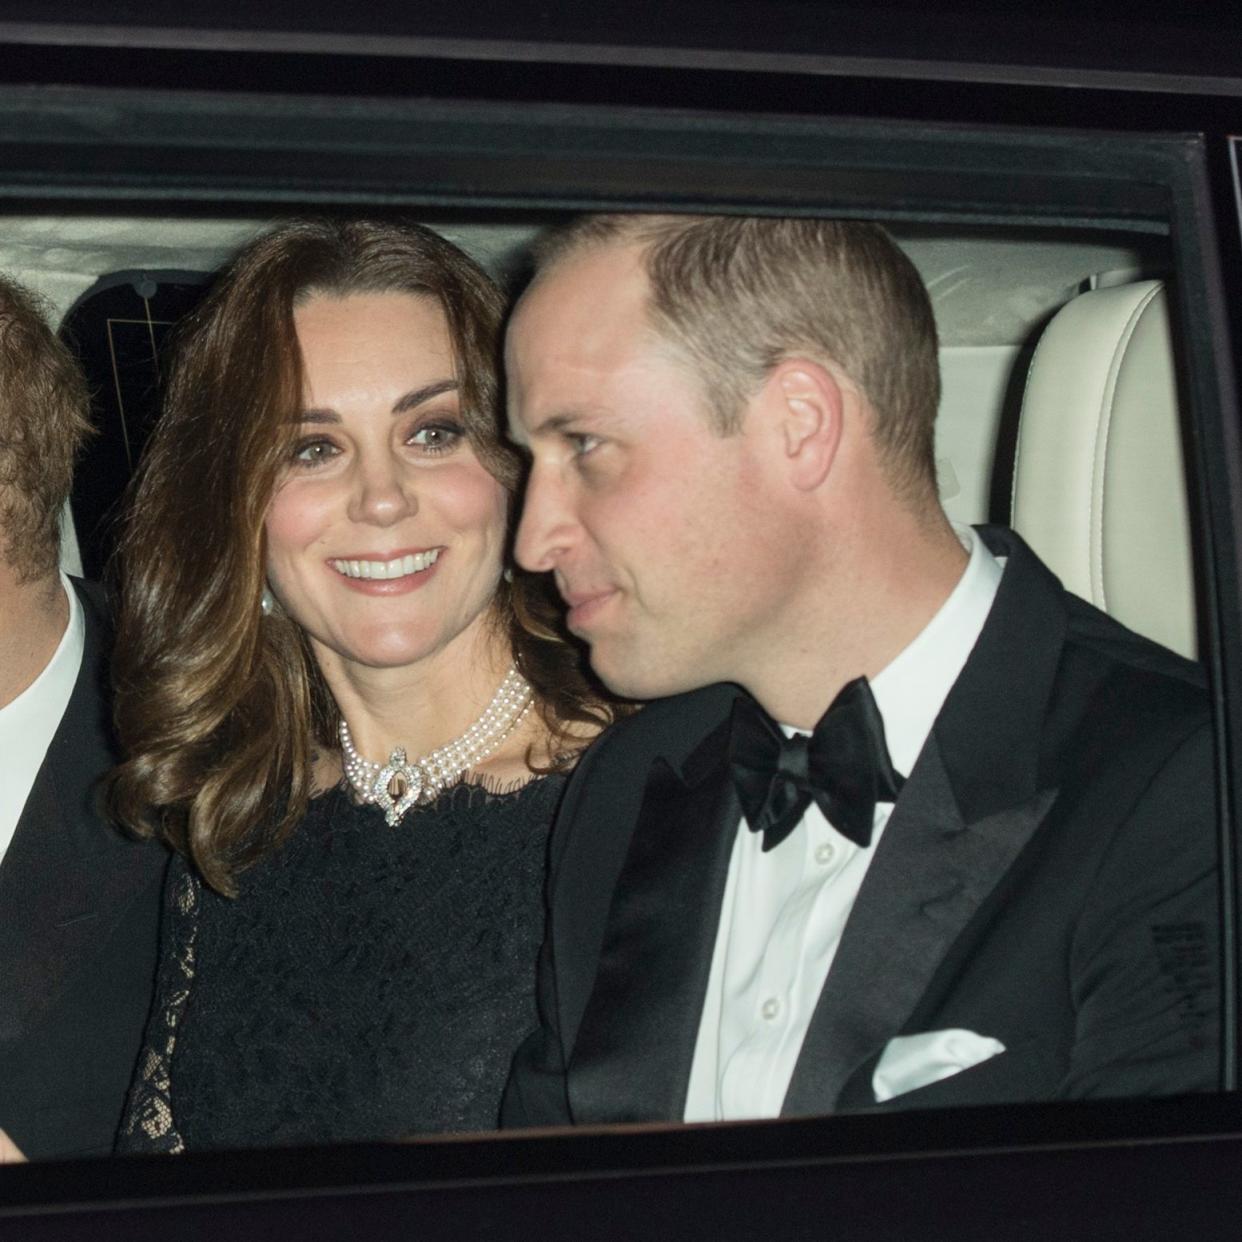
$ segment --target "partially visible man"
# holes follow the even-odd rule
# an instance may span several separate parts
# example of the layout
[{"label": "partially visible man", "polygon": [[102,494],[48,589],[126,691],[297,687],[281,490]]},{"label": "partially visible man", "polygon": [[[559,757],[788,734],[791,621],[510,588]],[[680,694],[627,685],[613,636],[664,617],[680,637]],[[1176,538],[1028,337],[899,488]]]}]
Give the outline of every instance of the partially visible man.
[{"label": "partially visible man", "polygon": [[163,852],[124,838],[100,818],[96,783],[114,762],[105,676],[110,634],[100,592],[59,572],[59,518],[70,489],[75,455],[88,432],[86,387],[69,353],[49,328],[33,295],[15,283],[0,277],[0,1128],[30,1159],[110,1153],[136,1057],[152,990]]},{"label": "partially visible man", "polygon": [[580,763],[564,800],[553,843],[550,925],[539,976],[543,1028],[519,1051],[505,1106],[506,1124],[719,1119],[1214,1089],[1218,1078],[1212,731],[1200,671],[1072,597],[1011,530],[951,526],[936,496],[933,443],[940,382],[931,302],[913,266],[881,228],[847,221],[589,217],[551,241],[512,319],[507,348],[511,430],[532,456],[516,556],[528,569],[553,572],[596,671],[615,692],[658,702],[606,733]]}]

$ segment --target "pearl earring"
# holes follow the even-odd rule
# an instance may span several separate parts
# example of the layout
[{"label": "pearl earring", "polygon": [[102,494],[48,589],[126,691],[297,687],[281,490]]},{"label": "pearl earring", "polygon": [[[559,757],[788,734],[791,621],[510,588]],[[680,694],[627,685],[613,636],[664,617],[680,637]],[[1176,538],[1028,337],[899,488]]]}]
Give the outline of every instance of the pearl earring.
[{"label": "pearl earring", "polygon": [[269,587],[265,585],[261,594],[260,607],[263,616],[269,616],[273,614],[277,607],[277,602]]}]

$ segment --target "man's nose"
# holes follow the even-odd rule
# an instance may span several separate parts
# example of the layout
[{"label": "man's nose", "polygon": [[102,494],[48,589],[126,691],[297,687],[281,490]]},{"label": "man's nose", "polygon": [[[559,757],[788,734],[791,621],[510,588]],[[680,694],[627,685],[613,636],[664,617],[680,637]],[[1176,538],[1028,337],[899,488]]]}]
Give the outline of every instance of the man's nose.
[{"label": "man's nose", "polygon": [[545,572],[555,569],[573,542],[579,526],[560,484],[536,466],[529,474],[523,498],[521,515],[516,535],[514,553],[519,564],[531,572]]}]

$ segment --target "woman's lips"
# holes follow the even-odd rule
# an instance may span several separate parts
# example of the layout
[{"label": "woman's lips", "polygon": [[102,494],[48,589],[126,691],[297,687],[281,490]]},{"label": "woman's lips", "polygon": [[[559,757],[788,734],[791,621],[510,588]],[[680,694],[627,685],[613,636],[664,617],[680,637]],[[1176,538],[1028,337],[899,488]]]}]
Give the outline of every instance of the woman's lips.
[{"label": "woman's lips", "polygon": [[397,595],[418,589],[429,581],[445,549],[439,547],[398,553],[391,556],[366,556],[331,558],[327,561],[328,567],[344,585],[363,594],[376,595]]}]

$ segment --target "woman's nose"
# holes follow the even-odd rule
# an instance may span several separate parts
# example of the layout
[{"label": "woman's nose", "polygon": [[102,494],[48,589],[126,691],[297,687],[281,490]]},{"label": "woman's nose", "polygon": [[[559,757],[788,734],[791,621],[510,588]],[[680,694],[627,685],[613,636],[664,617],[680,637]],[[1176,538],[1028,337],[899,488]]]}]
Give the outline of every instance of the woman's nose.
[{"label": "woman's nose", "polygon": [[389,526],[417,512],[417,499],[410,474],[397,463],[385,461],[371,463],[361,462],[357,465],[349,513],[350,519],[380,526]]}]

